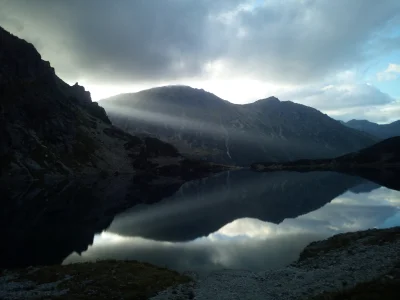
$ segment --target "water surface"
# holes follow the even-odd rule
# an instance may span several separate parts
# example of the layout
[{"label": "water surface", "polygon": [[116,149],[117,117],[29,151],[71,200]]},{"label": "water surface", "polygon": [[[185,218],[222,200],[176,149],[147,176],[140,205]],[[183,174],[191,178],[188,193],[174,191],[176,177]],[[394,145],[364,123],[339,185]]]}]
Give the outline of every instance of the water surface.
[{"label": "water surface", "polygon": [[188,270],[207,271],[228,268],[262,270],[284,266],[297,259],[300,252],[311,241],[322,239],[341,232],[361,230],[376,227],[388,227],[400,225],[400,192],[386,188],[361,178],[332,172],[312,172],[308,173],[288,172],[258,173],[247,171],[237,171],[219,174],[209,178],[186,183],[172,196],[152,205],[137,205],[116,216],[106,230],[94,236],[93,244],[81,253],[71,253],[63,263],[101,259],[135,259],[182,271]]}]

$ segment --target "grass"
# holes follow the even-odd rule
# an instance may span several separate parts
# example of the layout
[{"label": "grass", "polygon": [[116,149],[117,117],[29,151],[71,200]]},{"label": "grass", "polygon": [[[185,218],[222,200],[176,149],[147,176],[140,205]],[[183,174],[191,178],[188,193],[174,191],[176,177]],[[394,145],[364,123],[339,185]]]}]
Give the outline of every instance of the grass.
[{"label": "grass", "polygon": [[66,294],[51,298],[64,300],[69,299],[85,300],[88,299],[147,299],[168,288],[180,284],[189,282],[191,279],[174,271],[135,261],[118,261],[108,260],[91,263],[82,263],[66,265],[62,266],[58,265],[41,267],[34,272],[30,269],[17,270],[18,276],[17,281],[24,281],[28,280],[40,284],[49,283],[63,280],[56,288],[60,290],[69,290]]}]

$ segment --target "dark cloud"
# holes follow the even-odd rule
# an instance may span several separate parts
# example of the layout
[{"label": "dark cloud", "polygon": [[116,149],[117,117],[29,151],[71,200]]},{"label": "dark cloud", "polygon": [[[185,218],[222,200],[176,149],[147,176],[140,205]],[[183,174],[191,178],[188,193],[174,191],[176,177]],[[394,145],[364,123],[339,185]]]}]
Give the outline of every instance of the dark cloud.
[{"label": "dark cloud", "polygon": [[380,2],[371,0],[337,1],[284,1],[284,2],[270,1],[263,7],[252,12],[243,12],[238,15],[235,23],[244,30],[246,34],[234,42],[232,46],[236,51],[230,58],[232,66],[242,59],[245,63],[240,65],[243,73],[250,73],[257,77],[262,77],[285,82],[301,82],[313,80],[320,80],[326,76],[338,71],[349,69],[360,63],[384,54],[372,50],[379,45],[382,50],[382,43],[391,43],[393,40],[384,35],[384,31],[391,27],[393,20],[398,20],[400,16],[400,1],[388,1]]},{"label": "dark cloud", "polygon": [[[394,22],[399,16],[400,2],[396,0],[378,1],[371,0],[303,1],[266,1],[261,6],[260,1],[231,0],[213,1],[160,0],[112,1],[100,0],[96,1],[60,0],[15,1],[0,0],[0,25],[35,44],[46,59],[50,61],[62,77],[70,80],[81,79],[95,83],[156,82],[206,76],[216,71],[216,63],[221,77],[247,76],[284,82],[301,82],[317,80],[336,71],[348,68],[367,59],[369,54],[364,48],[380,37],[378,33]],[[394,41],[386,36],[385,41],[388,45]]]},{"label": "dark cloud", "polygon": [[209,16],[234,6],[237,1],[223,1],[219,4],[215,4],[211,1],[160,0],[148,1],[143,0],[131,1],[76,1],[56,1],[7,1],[2,4],[3,8],[0,17],[0,24],[33,42],[39,49],[53,64],[62,76],[64,72],[69,77],[83,77],[106,82],[110,80],[118,81],[172,79],[201,73],[205,61],[213,59],[222,54],[222,42],[214,39],[213,31],[220,30],[216,22],[210,21]]}]

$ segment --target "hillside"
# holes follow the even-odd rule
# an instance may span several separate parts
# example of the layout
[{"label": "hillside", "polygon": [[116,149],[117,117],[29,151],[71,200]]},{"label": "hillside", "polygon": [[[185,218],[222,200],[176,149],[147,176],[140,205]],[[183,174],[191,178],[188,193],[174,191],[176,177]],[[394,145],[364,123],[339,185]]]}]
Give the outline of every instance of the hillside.
[{"label": "hillside", "polygon": [[268,162],[258,162],[251,165],[252,169],[258,171],[293,170],[298,171],[332,170],[357,175],[366,178],[393,189],[400,190],[400,183],[398,179],[400,175],[400,137],[393,137],[380,142],[370,147],[365,148],[359,151],[351,153],[345,155],[330,159],[309,160],[305,159],[282,163]]},{"label": "hillside", "polygon": [[235,105],[201,89],[194,89],[187,86],[165,86],[142,91],[137,93],[123,94],[99,101],[115,125],[132,134],[151,134],[176,146],[181,152],[194,157],[200,157],[210,161],[233,164],[246,165],[258,160],[285,161],[303,158],[325,158],[339,155],[360,149],[373,144],[375,140],[368,135],[347,127],[316,110],[306,106],[287,101],[280,101],[276,98],[272,97],[244,105]]},{"label": "hillside", "polygon": [[391,137],[400,136],[400,120],[393,122],[389,124],[379,124],[375,123],[365,120],[354,120],[354,119],[344,123],[347,126],[354,129],[362,131],[377,137],[381,139],[386,139]]},{"label": "hillside", "polygon": [[80,175],[133,173],[139,170],[162,169],[154,173],[165,171],[166,166],[174,167],[174,177],[180,177],[180,171],[185,172],[186,178],[197,174],[187,174],[201,166],[203,173],[208,171],[208,167],[188,164],[175,147],[154,138],[139,138],[126,133],[112,125],[104,109],[91,100],[90,93],[78,84],[70,86],[57,77],[49,62],[43,61],[33,45],[15,36],[0,28],[0,95],[0,181],[15,179],[19,181],[36,180],[48,181],[57,178]]}]

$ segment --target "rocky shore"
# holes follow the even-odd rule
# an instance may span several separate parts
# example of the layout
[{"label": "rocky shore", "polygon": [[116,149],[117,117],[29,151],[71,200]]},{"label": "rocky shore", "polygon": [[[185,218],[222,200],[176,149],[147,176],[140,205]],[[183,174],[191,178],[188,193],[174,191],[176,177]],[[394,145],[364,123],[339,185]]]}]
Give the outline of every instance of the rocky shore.
[{"label": "rocky shore", "polygon": [[259,272],[254,272],[243,270],[224,270],[211,273],[191,283],[167,290],[152,299],[154,300],[175,299],[189,299],[185,295],[192,295],[195,300],[216,299],[220,300],[237,299],[290,300],[301,299],[397,299],[400,289],[400,226],[391,229],[377,230],[371,230],[337,235],[326,240],[312,243],[303,250],[298,261],[282,269]]},{"label": "rocky shore", "polygon": [[147,299],[161,300],[166,299],[272,299],[276,300],[299,299],[396,299],[400,290],[400,227],[386,229],[377,229],[336,235],[326,240],[311,243],[305,248],[296,262],[284,268],[260,272],[253,272],[245,270],[223,270],[203,275],[193,274],[183,274],[138,262],[128,262],[108,261],[60,266],[34,267],[18,270],[3,270],[0,276],[0,298],[5,300],[18,299]]}]

